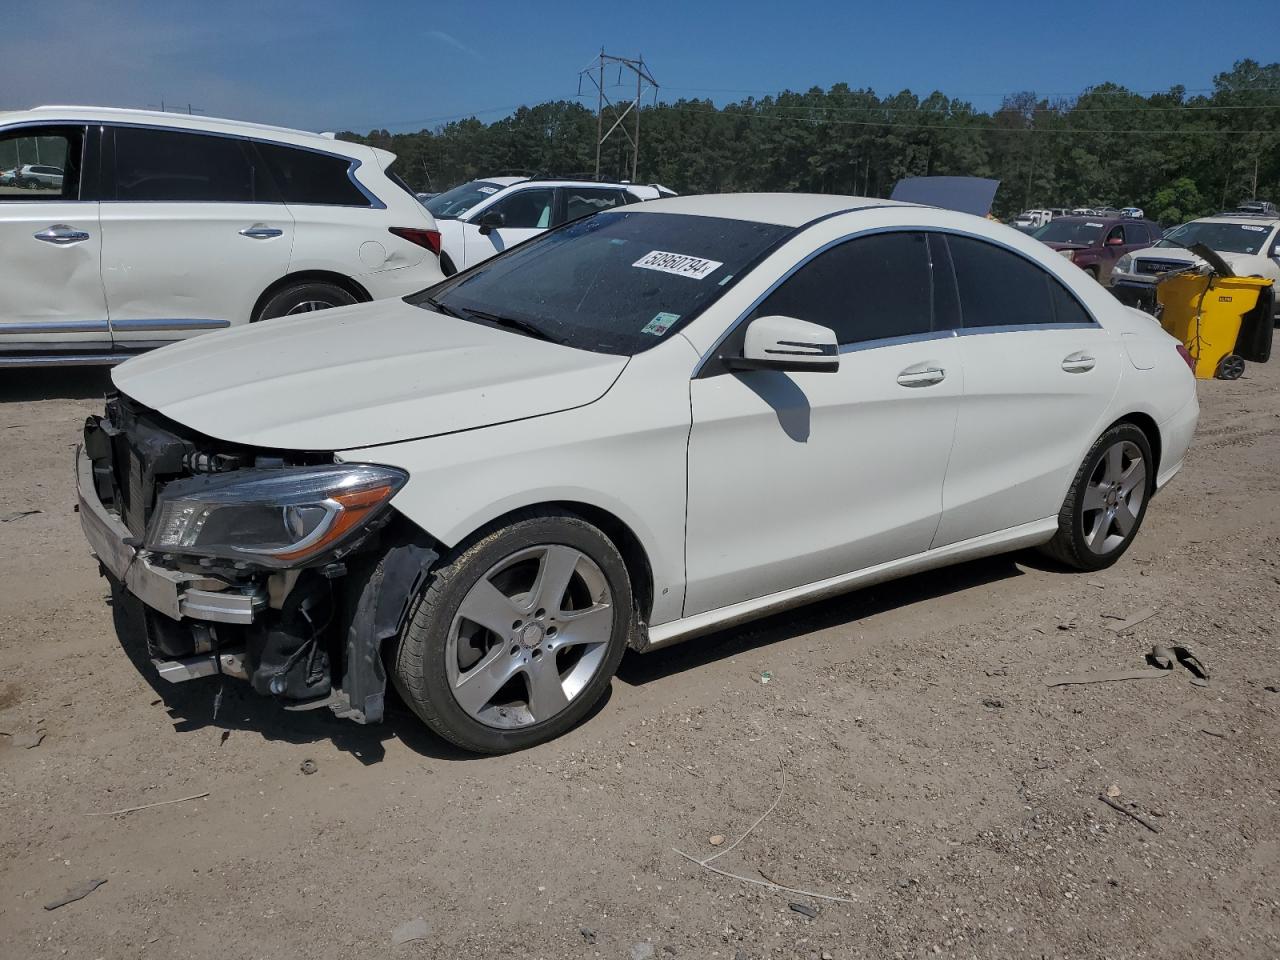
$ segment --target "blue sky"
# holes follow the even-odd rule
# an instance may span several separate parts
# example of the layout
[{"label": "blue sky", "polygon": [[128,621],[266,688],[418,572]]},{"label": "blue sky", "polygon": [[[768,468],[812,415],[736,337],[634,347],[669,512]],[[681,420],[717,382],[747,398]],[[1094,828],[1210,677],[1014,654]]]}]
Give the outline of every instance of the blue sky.
[{"label": "blue sky", "polygon": [[1044,95],[1067,95],[1108,79],[1141,91],[1209,87],[1213,76],[1244,57],[1280,62],[1280,0],[1164,0],[1135,19],[1132,4],[992,0],[984,3],[902,0],[893,3],[688,0],[684,3],[479,2],[443,4],[418,0],[364,3],[219,0],[61,0],[22,4],[20,18],[0,14],[0,109],[61,102],[142,107],[191,103],[206,113],[315,129],[414,130],[465,114],[495,120],[517,105],[578,94],[577,72],[601,49],[627,57],[643,54],[662,87],[662,98],[709,97],[719,103],[765,93],[841,82],[887,94],[906,88],[923,95],[936,88],[990,110],[1004,94],[1028,88]]}]

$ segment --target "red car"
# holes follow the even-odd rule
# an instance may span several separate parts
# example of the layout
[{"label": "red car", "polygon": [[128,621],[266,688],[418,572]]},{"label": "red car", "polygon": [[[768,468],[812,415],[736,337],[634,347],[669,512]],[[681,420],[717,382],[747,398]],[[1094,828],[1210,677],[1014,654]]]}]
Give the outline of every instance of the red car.
[{"label": "red car", "polygon": [[1145,220],[1110,217],[1071,216],[1054,219],[1030,235],[1062,254],[1102,283],[1108,283],[1114,262],[1124,254],[1148,247],[1161,238],[1163,231],[1156,223]]}]

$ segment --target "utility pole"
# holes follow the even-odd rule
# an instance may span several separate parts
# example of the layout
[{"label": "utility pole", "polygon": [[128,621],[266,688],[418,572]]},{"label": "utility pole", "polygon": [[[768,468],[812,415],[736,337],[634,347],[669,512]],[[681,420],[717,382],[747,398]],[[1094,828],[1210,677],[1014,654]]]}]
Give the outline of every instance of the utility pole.
[{"label": "utility pole", "polygon": [[[582,92],[582,81],[585,76],[597,87],[597,126],[595,176],[600,177],[603,145],[615,131],[620,131],[631,146],[630,179],[634,182],[638,175],[641,100],[651,88],[655,104],[657,99],[658,85],[641,56],[636,59],[607,55],[602,48],[595,62],[579,72],[579,96]],[[606,86],[605,77],[606,69],[617,64],[620,87],[624,69],[635,73],[635,98],[614,103],[605,91]],[[612,120],[611,125],[605,130],[606,107]],[[630,130],[624,122],[633,112],[634,118]]]}]

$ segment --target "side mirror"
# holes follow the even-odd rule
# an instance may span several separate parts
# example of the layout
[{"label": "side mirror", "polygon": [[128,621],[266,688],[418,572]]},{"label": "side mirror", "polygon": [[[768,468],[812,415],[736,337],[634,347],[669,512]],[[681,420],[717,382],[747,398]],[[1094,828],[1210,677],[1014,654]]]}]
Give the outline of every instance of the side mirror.
[{"label": "side mirror", "polygon": [[832,329],[793,317],[769,315],[751,321],[746,331],[742,357],[726,359],[730,369],[744,370],[765,369],[790,371],[837,372],[839,363],[838,340]]},{"label": "side mirror", "polygon": [[482,213],[476,221],[481,235],[488,235],[495,229],[502,228],[505,224],[505,216],[501,211],[490,209]]},{"label": "side mirror", "polygon": [[1125,243],[1123,237],[1111,237],[1106,242],[1108,246],[1123,246]]}]

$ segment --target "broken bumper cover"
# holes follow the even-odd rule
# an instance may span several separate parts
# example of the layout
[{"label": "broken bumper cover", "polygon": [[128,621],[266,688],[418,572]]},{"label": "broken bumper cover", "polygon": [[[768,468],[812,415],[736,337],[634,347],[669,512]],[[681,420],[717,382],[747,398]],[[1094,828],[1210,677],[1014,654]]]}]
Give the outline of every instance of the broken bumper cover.
[{"label": "broken bumper cover", "polygon": [[81,446],[76,449],[77,499],[82,528],[91,548],[104,569],[121,585],[150,608],[175,620],[188,619],[249,626],[267,605],[268,598],[264,590],[247,590],[218,579],[164,568],[152,563],[145,550],[139,549],[125,524],[101,502],[94,483],[92,462]]}]

